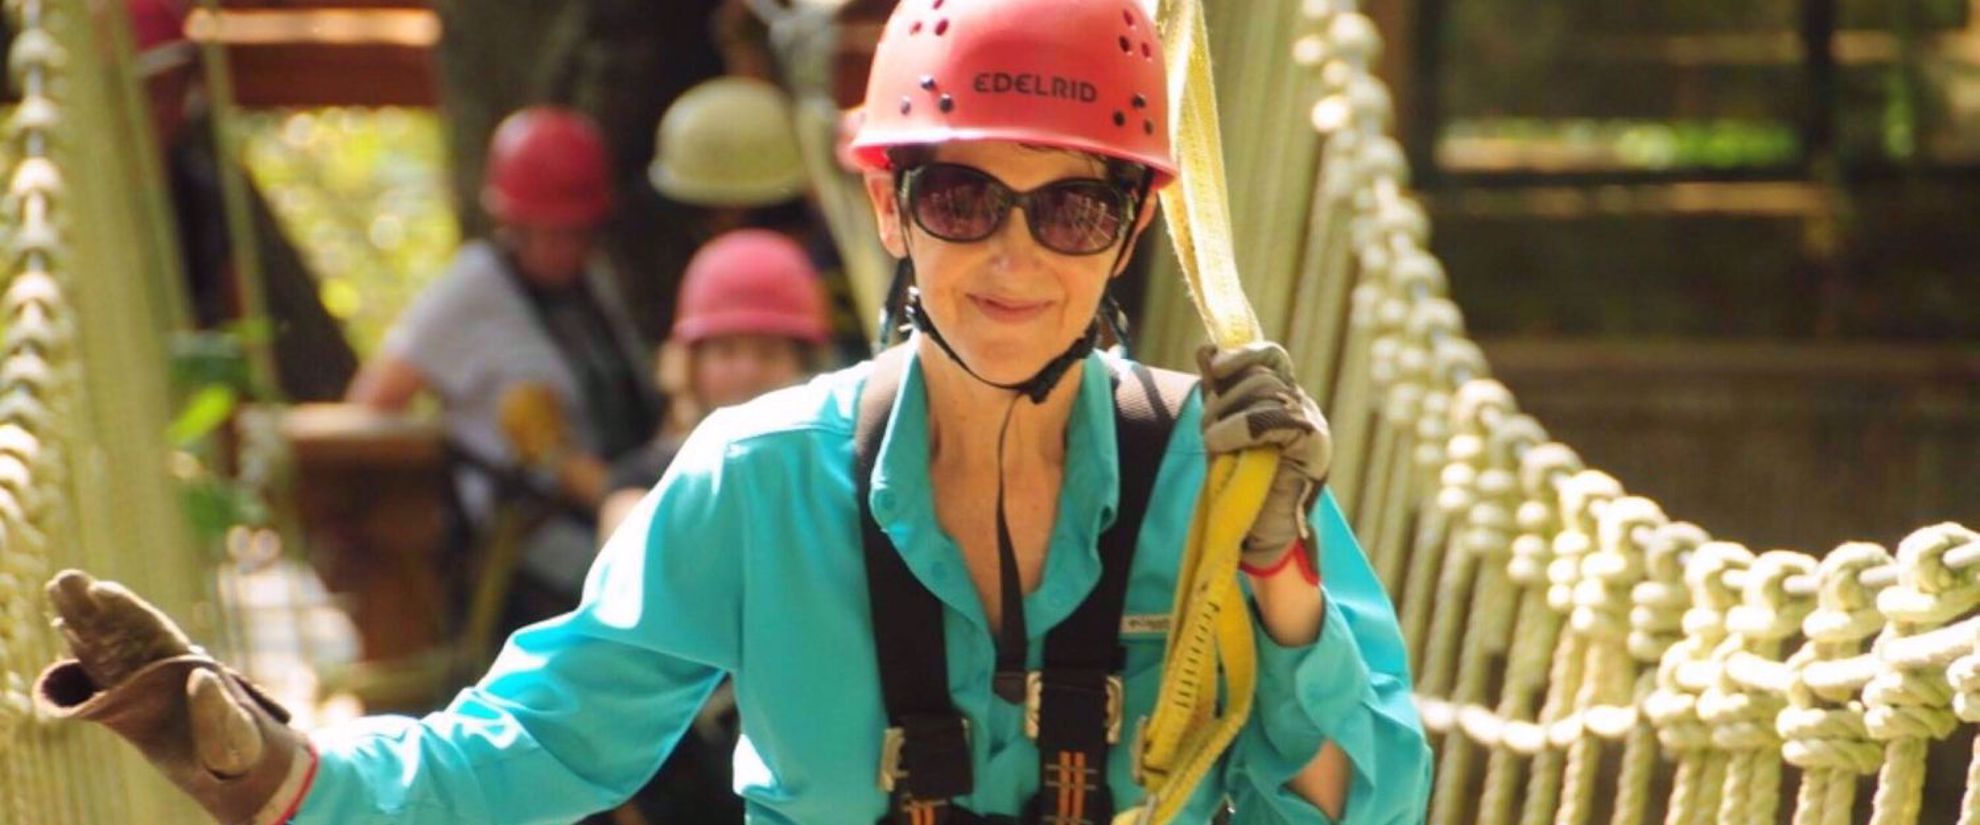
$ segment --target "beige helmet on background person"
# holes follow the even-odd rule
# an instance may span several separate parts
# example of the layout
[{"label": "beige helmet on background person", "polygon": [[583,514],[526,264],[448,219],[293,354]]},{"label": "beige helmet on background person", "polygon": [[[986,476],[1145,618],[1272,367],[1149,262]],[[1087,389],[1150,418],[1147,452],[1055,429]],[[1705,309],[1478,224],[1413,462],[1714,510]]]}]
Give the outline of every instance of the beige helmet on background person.
[{"label": "beige helmet on background person", "polygon": [[752,78],[728,76],[705,81],[682,94],[663,115],[656,136],[656,154],[648,175],[658,192],[676,201],[704,207],[762,207],[794,199],[803,193],[807,179],[788,98],[777,86]]}]

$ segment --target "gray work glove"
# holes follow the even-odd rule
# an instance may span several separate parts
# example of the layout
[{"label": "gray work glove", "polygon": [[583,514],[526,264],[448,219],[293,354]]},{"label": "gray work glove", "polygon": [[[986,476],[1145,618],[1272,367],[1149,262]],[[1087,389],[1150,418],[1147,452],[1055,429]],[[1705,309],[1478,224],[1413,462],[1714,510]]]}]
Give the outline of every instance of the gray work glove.
[{"label": "gray work glove", "polygon": [[282,821],[303,792],[315,761],[301,734],[287,726],[288,714],[260,690],[192,645],[176,625],[159,610],[116,582],[101,582],[73,569],[56,575],[46,592],[58,616],[54,623],[75,657],[52,665],[37,680],[34,697],[46,715],[56,718],[79,718],[99,722],[137,747],[157,768],[224,825],[265,825]]},{"label": "gray work glove", "polygon": [[1203,380],[1203,441],[1212,457],[1265,446],[1279,450],[1282,457],[1263,508],[1243,544],[1243,563],[1256,569],[1277,567],[1294,543],[1309,538],[1308,516],[1328,472],[1332,450],[1328,424],[1316,404],[1297,385],[1288,353],[1276,343],[1259,342],[1236,348],[1203,347],[1197,354]]}]

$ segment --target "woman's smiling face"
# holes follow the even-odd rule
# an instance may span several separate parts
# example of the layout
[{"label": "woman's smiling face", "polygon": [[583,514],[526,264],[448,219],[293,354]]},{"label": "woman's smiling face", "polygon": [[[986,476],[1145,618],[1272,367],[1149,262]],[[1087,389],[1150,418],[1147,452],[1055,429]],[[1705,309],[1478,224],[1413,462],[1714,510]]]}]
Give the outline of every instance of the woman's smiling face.
[{"label": "woman's smiling face", "polygon": [[[1119,243],[1131,243],[1153,213],[1145,209],[1126,239],[1096,255],[1065,255],[1038,244],[1020,210],[1009,215],[991,236],[980,241],[951,243],[931,235],[898,212],[891,174],[872,174],[866,179],[884,245],[897,257],[912,257],[923,309],[959,357],[982,378],[999,384],[1024,382],[1084,333],[1094,319],[1108,281],[1125,262]],[[1025,192],[1064,179],[1105,179],[1105,163],[1085,153],[1032,147],[1008,141],[948,142],[932,147],[931,161],[972,167],[994,177],[1015,192]]]}]

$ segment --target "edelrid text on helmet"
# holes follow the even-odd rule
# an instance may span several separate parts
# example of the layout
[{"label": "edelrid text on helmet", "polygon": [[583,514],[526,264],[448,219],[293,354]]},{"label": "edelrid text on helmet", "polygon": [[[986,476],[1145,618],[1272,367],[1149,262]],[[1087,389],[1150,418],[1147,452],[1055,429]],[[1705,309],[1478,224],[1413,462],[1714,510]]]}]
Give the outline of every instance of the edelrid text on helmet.
[{"label": "edelrid text on helmet", "polygon": [[875,53],[864,106],[865,120],[850,149],[865,169],[888,170],[890,149],[954,141],[1005,140],[1079,151],[1147,166],[1158,188],[1174,177],[1176,167],[1168,136],[1166,74],[1158,31],[1140,3],[1121,0],[1002,0],[998,2],[940,3],[929,0],[904,0],[891,15]]}]

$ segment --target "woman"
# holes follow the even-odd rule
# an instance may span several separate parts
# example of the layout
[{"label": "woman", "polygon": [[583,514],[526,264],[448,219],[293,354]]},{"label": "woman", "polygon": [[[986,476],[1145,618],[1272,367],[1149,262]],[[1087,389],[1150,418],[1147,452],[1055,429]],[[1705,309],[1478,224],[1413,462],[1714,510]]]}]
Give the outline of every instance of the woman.
[{"label": "woman", "polygon": [[[577,612],[518,633],[485,680],[427,719],[378,719],[311,735],[313,750],[248,699],[242,683],[168,635],[122,591],[69,573],[51,588],[81,659],[43,677],[44,703],[115,724],[227,821],[322,823],[553,823],[611,804],[644,780],[721,677],[733,675],[745,726],[735,779],[753,821],[787,823],[1100,822],[1136,803],[1134,723],[1151,712],[1183,538],[1209,453],[1275,445],[1284,457],[1269,500],[1245,542],[1244,566],[1259,621],[1257,711],[1180,820],[1205,823],[1229,799],[1237,822],[1417,822],[1427,793],[1427,750],[1413,711],[1393,613],[1330,497],[1317,494],[1329,454],[1324,421],[1292,381],[1282,350],[1266,347],[1206,354],[1206,398],[1189,393],[1172,419],[1122,404],[1142,386],[1157,408],[1170,404],[1165,378],[1091,351],[1104,289],[1153,215],[1148,193],[1171,177],[1160,50],[1139,3],[1086,0],[915,1],[897,9],[876,54],[865,123],[856,143],[886,245],[912,269],[914,336],[878,360],[712,415],[602,553]],[[178,728],[133,719],[190,720],[191,742],[154,732]],[[93,642],[107,637],[149,655],[105,655]]]},{"label": "woman", "polygon": [[[543,105],[521,109],[505,117],[491,136],[481,205],[496,225],[488,237],[469,241],[398,319],[346,392],[346,401],[382,411],[404,411],[424,394],[439,399],[449,441],[472,460],[457,473],[458,492],[472,526],[486,530],[504,504],[505,471],[533,456],[505,435],[502,408],[523,387],[543,388],[570,427],[574,453],[600,465],[636,449],[652,430],[659,405],[644,347],[608,273],[599,264],[599,234],[613,207],[610,161],[605,140],[588,116],[567,108]],[[532,601],[567,610],[575,601],[596,549],[595,531],[589,520],[561,511],[526,537],[519,582]],[[581,462],[562,461],[545,474],[576,488],[586,476],[565,474]]]}]

